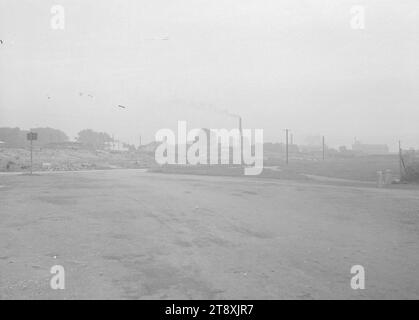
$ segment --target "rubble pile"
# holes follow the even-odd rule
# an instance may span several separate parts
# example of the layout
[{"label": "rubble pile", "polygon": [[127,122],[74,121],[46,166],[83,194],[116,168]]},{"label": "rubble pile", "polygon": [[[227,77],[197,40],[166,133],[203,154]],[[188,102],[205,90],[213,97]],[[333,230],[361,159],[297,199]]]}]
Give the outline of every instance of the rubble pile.
[{"label": "rubble pile", "polygon": [[[154,156],[150,153],[138,151],[130,152],[120,152],[100,150],[72,149],[60,149],[34,148],[33,153],[33,171],[70,171],[100,169],[133,168],[147,168],[155,165]],[[19,148],[0,148],[0,171],[5,172],[17,172],[29,170],[30,166],[30,150]]]}]

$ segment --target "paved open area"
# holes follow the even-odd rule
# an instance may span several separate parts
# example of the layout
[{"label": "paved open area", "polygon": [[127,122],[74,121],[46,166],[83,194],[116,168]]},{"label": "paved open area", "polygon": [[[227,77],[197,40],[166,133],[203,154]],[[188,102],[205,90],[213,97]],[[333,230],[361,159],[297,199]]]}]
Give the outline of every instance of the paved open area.
[{"label": "paved open area", "polygon": [[[417,189],[407,190],[381,189],[365,187],[323,185],[310,183],[239,177],[215,177],[149,173],[136,170],[109,170],[88,172],[42,173],[32,175],[0,175],[0,299],[7,299],[110,299],[310,299],[329,298],[368,299],[419,298],[419,193]],[[360,264],[365,268],[365,290],[351,290],[351,266]],[[65,270],[65,290],[54,290],[50,288],[51,268],[61,264]]]}]

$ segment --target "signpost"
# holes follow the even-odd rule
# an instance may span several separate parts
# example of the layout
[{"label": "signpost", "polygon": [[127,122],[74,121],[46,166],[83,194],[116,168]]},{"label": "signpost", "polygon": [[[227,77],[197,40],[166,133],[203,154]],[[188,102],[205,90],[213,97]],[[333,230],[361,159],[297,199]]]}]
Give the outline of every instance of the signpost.
[{"label": "signpost", "polygon": [[33,170],[33,141],[36,140],[37,140],[37,133],[33,132],[29,132],[27,135],[27,140],[31,141],[30,142],[30,163],[31,161],[30,168],[30,173],[32,176]]}]

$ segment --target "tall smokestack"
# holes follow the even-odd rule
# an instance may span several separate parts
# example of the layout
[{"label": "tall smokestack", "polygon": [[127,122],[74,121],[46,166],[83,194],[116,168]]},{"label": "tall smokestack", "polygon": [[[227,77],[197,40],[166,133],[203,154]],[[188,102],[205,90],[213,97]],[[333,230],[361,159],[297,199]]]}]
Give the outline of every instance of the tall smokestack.
[{"label": "tall smokestack", "polygon": [[243,164],[243,138],[242,123],[242,119],[239,115],[238,119],[239,121],[239,128],[240,140],[240,144],[241,160],[241,164]]}]

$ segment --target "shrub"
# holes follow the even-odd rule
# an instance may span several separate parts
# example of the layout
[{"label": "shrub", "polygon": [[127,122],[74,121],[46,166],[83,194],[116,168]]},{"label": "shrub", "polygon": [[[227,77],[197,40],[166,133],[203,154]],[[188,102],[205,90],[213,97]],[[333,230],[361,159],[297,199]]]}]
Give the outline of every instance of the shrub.
[{"label": "shrub", "polygon": [[418,162],[407,165],[405,168],[405,170],[402,181],[403,180],[409,182],[419,182],[419,164]]}]

